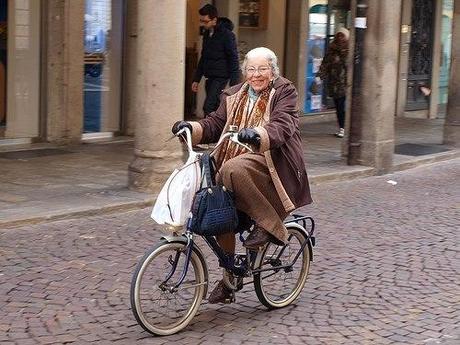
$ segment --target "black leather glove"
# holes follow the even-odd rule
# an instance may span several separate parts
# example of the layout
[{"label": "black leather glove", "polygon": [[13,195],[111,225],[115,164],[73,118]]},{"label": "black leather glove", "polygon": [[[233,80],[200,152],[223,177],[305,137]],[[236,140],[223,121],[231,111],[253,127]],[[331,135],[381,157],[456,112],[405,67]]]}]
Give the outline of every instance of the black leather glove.
[{"label": "black leather glove", "polygon": [[257,131],[251,128],[244,128],[239,131],[238,136],[238,140],[243,143],[247,143],[253,145],[258,148],[260,145],[260,136],[257,132]]},{"label": "black leather glove", "polygon": [[190,131],[191,134],[192,132],[192,125],[189,123],[185,121],[179,121],[175,122],[171,129],[171,130],[174,135],[182,129],[184,128],[188,128]]}]

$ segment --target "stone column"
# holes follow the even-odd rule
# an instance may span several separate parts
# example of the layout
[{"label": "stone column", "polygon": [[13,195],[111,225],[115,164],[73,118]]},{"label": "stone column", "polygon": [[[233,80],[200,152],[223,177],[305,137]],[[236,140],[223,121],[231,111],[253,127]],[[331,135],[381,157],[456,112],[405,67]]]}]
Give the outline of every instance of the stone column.
[{"label": "stone column", "polygon": [[136,63],[137,59],[137,49],[138,39],[137,26],[138,0],[129,0],[126,5],[126,13],[124,39],[124,51],[123,86],[122,91],[123,95],[122,110],[122,130],[125,135],[135,135],[136,104],[136,95],[137,67]]},{"label": "stone column", "polygon": [[394,122],[397,88],[400,26],[401,14],[401,0],[393,1],[368,1],[367,18],[367,26],[365,30],[363,46],[364,55],[361,62],[354,60],[355,65],[362,62],[361,91],[357,94],[353,93],[352,103],[357,101],[357,106],[352,107],[350,126],[349,163],[375,167],[380,174],[390,171],[392,167],[394,148]]},{"label": "stone column", "polygon": [[148,0],[150,1],[138,1],[137,15],[136,76],[136,82],[130,86],[136,90],[133,94],[136,104],[135,147],[133,160],[129,166],[129,187],[141,191],[156,191],[166,177],[178,163],[183,154],[178,140],[165,141],[171,136],[170,128],[175,121],[183,119],[185,68],[186,22],[186,0],[172,1]]},{"label": "stone column", "polygon": [[460,39],[460,0],[455,0],[454,5],[454,13],[452,33],[452,44],[450,73],[449,84],[449,93],[448,98],[447,111],[444,128],[444,143],[456,147],[460,147],[460,47],[457,43]]},{"label": "stone column", "polygon": [[46,20],[47,34],[44,39],[46,39],[46,86],[46,102],[47,116],[46,137],[48,141],[60,143],[80,142],[83,124],[83,66],[84,48],[83,41],[85,0],[49,0],[47,4],[47,16]]},{"label": "stone column", "polygon": [[306,95],[305,91],[306,60],[308,58],[306,44],[307,39],[308,23],[309,10],[307,1],[297,0],[289,0],[286,5],[286,32],[284,46],[284,75],[296,85],[299,96],[299,108],[303,113]]}]

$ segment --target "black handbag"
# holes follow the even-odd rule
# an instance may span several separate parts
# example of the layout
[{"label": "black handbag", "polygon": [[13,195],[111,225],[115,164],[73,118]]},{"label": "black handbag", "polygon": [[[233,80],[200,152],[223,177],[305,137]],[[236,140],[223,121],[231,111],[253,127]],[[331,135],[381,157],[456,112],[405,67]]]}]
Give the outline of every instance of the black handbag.
[{"label": "black handbag", "polygon": [[223,186],[217,185],[215,181],[215,163],[213,159],[208,153],[204,153],[201,157],[202,178],[200,188],[195,195],[192,207],[191,229],[194,233],[205,236],[214,236],[234,231],[238,225],[238,215],[235,207],[232,193]]}]

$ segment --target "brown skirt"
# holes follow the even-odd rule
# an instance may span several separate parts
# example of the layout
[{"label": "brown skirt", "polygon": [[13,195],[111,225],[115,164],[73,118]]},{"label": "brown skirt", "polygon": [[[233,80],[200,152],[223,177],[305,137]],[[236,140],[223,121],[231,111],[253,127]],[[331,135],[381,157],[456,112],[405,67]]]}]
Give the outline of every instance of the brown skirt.
[{"label": "brown skirt", "polygon": [[235,198],[235,202],[237,209],[245,213],[250,217],[261,227],[283,242],[287,242],[287,230],[283,223],[288,214],[285,210],[275,188],[269,172],[265,158],[262,154],[246,153],[226,161],[220,169],[217,175],[217,182],[222,184],[234,193]]}]

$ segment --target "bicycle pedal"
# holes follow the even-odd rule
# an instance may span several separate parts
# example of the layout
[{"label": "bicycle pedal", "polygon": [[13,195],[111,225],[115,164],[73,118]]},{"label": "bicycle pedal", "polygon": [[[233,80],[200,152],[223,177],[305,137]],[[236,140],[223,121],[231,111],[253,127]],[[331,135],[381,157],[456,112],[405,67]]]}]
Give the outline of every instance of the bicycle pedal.
[{"label": "bicycle pedal", "polygon": [[233,292],[230,297],[225,299],[223,302],[225,304],[230,304],[235,302],[236,300],[235,295]]}]

